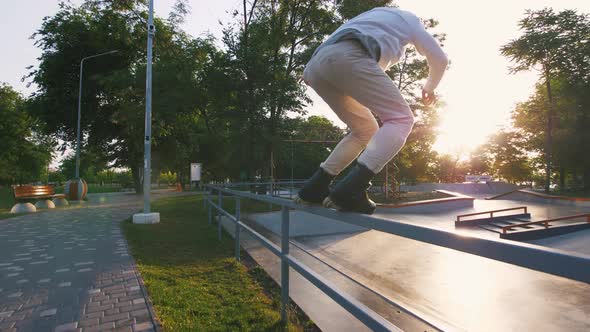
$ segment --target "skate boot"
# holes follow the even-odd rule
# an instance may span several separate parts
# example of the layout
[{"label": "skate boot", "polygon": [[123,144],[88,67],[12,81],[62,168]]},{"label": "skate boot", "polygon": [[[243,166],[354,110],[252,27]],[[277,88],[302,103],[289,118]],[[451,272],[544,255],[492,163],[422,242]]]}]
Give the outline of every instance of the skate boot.
[{"label": "skate boot", "polygon": [[376,204],[368,197],[367,191],[371,185],[370,180],[376,175],[365,166],[357,163],[347,176],[338,182],[323,203],[324,207],[337,209],[341,211],[356,212],[367,214],[373,214],[376,208]]},{"label": "skate boot", "polygon": [[302,189],[298,193],[294,200],[298,204],[310,205],[311,204],[321,204],[328,195],[329,193],[329,187],[334,177],[325,171],[320,167],[314,174],[311,178],[306,181]]}]

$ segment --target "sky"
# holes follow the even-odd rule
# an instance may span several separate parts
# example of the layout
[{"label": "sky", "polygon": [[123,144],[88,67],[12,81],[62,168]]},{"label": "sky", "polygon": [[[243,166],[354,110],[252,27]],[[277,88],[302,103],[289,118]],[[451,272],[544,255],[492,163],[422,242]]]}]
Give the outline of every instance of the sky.
[{"label": "sky", "polygon": [[[423,18],[434,18],[440,23],[436,31],[448,34],[444,49],[452,63],[436,92],[446,105],[440,109],[441,121],[440,132],[435,147],[438,152],[464,155],[477,146],[485,142],[488,136],[509,125],[510,112],[518,102],[526,100],[531,93],[539,74],[535,72],[526,72],[513,75],[509,73],[510,62],[499,54],[499,50],[502,45],[519,36],[518,22],[524,15],[525,10],[552,7],[557,10],[566,9],[576,9],[581,12],[590,13],[590,0],[517,0],[473,1],[397,0],[399,7],[411,11]],[[26,96],[34,91],[34,86],[28,87],[20,80],[27,72],[26,66],[37,65],[40,52],[29,37],[40,27],[43,17],[53,15],[58,9],[58,0],[14,0],[0,12],[1,49],[0,56],[0,82],[7,82]],[[231,20],[231,11],[241,8],[241,0],[188,0],[192,10],[182,28],[195,37],[210,33],[217,37],[221,37],[221,27],[218,21],[227,22]],[[323,115],[343,127],[341,123],[329,108],[314,92],[309,90],[314,103],[308,107],[308,115]],[[156,15],[166,16],[175,0],[155,0]],[[74,4],[81,0],[73,0]]]}]

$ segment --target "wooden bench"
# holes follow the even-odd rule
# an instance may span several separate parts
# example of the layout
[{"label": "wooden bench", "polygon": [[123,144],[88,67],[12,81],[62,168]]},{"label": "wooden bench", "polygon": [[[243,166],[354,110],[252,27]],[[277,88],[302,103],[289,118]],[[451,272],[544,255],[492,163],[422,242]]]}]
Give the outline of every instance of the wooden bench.
[{"label": "wooden bench", "polygon": [[[30,185],[23,185],[21,186],[12,186],[14,198],[17,203],[11,210],[12,213],[35,212],[37,208],[55,208],[56,205],[61,206],[69,205],[64,194],[55,194],[55,188],[51,185],[42,185],[38,186]],[[31,204],[30,201],[36,201],[35,205]]]}]

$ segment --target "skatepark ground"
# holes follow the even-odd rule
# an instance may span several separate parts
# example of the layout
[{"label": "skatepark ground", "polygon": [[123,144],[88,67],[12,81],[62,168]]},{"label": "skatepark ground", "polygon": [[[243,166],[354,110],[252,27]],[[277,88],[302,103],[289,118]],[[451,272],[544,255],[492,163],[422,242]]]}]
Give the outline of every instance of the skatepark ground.
[{"label": "skatepark ground", "polygon": [[[477,331],[590,331],[590,285],[465,253],[339,222],[299,211],[290,211],[292,246],[297,246],[296,255],[304,259],[321,274],[372,309],[404,329],[410,331],[452,330]],[[469,236],[494,238],[500,241],[498,234],[480,229],[455,229],[454,222],[457,215],[527,205],[533,220],[537,220],[590,212],[590,206],[569,206],[538,200],[514,200],[507,196],[497,200],[474,199],[473,207],[446,209],[428,213],[402,212],[395,209],[379,208],[374,216],[406,223],[422,225],[452,231]],[[361,324],[303,279],[291,284],[291,296],[324,331],[353,331],[364,330]],[[590,229],[569,234],[528,242],[535,244],[577,253],[590,257]],[[280,274],[278,259],[254,242],[242,245],[277,281]],[[278,242],[276,234],[280,234],[280,213],[271,212],[247,216],[250,223],[265,231],[270,238]],[[424,320],[400,316],[398,307],[394,303],[410,311]]]}]

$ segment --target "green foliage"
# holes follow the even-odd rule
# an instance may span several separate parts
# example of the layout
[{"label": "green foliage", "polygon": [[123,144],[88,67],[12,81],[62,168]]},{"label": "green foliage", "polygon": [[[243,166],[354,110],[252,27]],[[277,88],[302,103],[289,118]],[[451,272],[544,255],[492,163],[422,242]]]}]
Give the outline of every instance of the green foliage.
[{"label": "green foliage", "polygon": [[51,157],[51,148],[54,142],[40,134],[40,123],[26,113],[25,100],[7,84],[0,84],[0,141],[2,145],[0,152],[0,184],[20,184],[45,180],[44,174]]},{"label": "green foliage", "polygon": [[[302,114],[309,101],[301,76],[305,65],[316,47],[345,20],[366,10],[379,6],[392,6],[391,1],[280,1],[260,0],[246,3],[242,13],[236,11],[234,20],[224,26],[223,49],[216,48],[213,37],[192,38],[179,28],[189,8],[186,1],[178,1],[168,19],[156,18],[156,34],[154,56],[152,163],[154,180],[162,172],[175,174],[180,182],[187,181],[190,162],[202,162],[204,166],[203,180],[250,179],[258,176],[291,177],[290,138],[316,138],[327,133],[337,141],[344,133],[322,118],[290,119]],[[113,176],[105,173],[109,167],[130,169],[136,190],[140,193],[143,156],[145,73],[145,22],[147,15],[144,0],[117,2],[102,0],[86,0],[80,7],[63,2],[57,14],[46,18],[34,37],[42,53],[39,67],[32,69],[29,77],[39,88],[30,101],[31,113],[45,123],[44,132],[65,142],[62,151],[75,142],[79,62],[84,57],[117,48],[118,53],[86,61],[84,65],[82,101],[82,176],[89,182],[108,183]],[[419,81],[428,75],[427,63],[410,48],[402,63],[389,73],[410,100],[418,121],[405,150],[396,158],[402,179],[418,179],[430,172],[435,154],[431,151],[437,120],[435,108],[422,106],[417,95]],[[329,146],[318,144],[311,146],[294,143],[296,154],[295,177],[307,177],[327,155]],[[70,178],[73,174],[73,159],[68,157],[60,172]],[[426,24],[432,28],[437,23],[430,19]]]},{"label": "green foliage", "polygon": [[581,144],[587,144],[587,135],[582,127],[588,125],[588,107],[590,103],[587,96],[589,90],[590,66],[590,16],[586,14],[579,14],[574,10],[566,10],[556,13],[551,7],[535,11],[527,11],[519,26],[523,33],[520,37],[509,42],[501,48],[501,53],[515,63],[511,71],[516,72],[535,68],[541,70],[544,88],[540,82],[533,96],[526,102],[519,105],[514,112],[515,124],[527,136],[529,148],[541,154],[547,166],[545,185],[548,192],[553,173],[552,166],[555,161],[560,170],[561,184],[564,184],[564,172],[566,168],[575,168],[574,173],[582,169],[585,185],[590,191],[590,165],[584,153],[580,154],[575,148]]},{"label": "green foliage", "polygon": [[393,6],[394,1],[390,0],[338,0],[340,1],[335,1],[337,5],[337,9],[342,18],[347,20],[352,18],[364,12],[376,7],[380,7]]},{"label": "green foliage", "polygon": [[158,181],[160,183],[164,183],[170,185],[174,185],[177,181],[177,174],[169,171],[167,172],[163,172],[159,174]]},{"label": "green foliage", "polygon": [[511,183],[517,183],[530,182],[533,174],[526,148],[526,142],[525,138],[521,133],[513,131],[502,131],[492,136],[487,146],[488,153],[493,157],[491,168],[494,170],[496,178],[505,180]]}]

